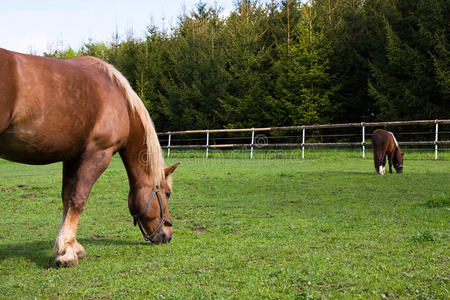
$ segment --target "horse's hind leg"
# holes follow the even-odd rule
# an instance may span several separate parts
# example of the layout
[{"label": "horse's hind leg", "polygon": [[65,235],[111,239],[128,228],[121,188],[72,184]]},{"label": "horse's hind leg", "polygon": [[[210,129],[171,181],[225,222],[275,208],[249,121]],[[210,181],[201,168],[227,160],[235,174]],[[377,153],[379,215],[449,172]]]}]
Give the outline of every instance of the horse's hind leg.
[{"label": "horse's hind leg", "polygon": [[55,242],[55,261],[58,266],[68,266],[78,264],[78,259],[86,255],[84,249],[76,239],[76,232],[79,219],[85,207],[88,196],[93,185],[109,164],[112,156],[112,150],[104,151],[92,151],[84,153],[82,157],[78,160],[71,162],[64,163],[63,186],[63,193],[62,191],[64,209],[62,221],[58,236]]},{"label": "horse's hind leg", "polygon": [[384,175],[385,171],[385,157],[381,156],[383,155],[377,154],[374,150],[374,160],[376,172],[380,175]]}]

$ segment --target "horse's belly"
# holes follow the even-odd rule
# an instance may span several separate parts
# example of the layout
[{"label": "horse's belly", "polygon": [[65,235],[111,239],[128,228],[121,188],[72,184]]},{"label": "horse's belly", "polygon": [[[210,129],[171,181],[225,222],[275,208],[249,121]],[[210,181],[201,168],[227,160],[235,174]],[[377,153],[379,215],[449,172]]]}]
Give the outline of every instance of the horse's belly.
[{"label": "horse's belly", "polygon": [[55,162],[68,160],[75,156],[80,150],[80,146],[73,142],[69,144],[65,144],[61,138],[57,136],[50,137],[48,136],[43,137],[35,132],[21,130],[13,128],[8,128],[7,130],[0,134],[0,157],[7,160],[29,164],[46,164]]}]

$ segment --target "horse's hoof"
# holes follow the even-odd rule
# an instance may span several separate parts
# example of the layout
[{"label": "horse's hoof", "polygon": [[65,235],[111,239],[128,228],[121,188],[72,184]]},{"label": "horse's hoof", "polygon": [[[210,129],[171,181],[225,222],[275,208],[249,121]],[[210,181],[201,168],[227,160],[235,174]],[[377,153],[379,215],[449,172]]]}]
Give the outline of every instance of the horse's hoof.
[{"label": "horse's hoof", "polygon": [[74,260],[62,260],[56,259],[55,262],[57,267],[67,267],[74,266],[78,264],[78,259]]},{"label": "horse's hoof", "polygon": [[73,247],[75,251],[77,256],[78,256],[78,259],[81,259],[86,257],[86,253],[82,245],[80,244],[76,241]]},{"label": "horse's hoof", "polygon": [[81,259],[86,257],[86,253],[84,250],[82,251],[77,252],[77,255],[78,259]]},{"label": "horse's hoof", "polygon": [[62,255],[57,255],[55,259],[56,266],[59,267],[66,267],[73,266],[78,264],[78,255],[71,255],[71,252],[73,251],[69,251]]}]

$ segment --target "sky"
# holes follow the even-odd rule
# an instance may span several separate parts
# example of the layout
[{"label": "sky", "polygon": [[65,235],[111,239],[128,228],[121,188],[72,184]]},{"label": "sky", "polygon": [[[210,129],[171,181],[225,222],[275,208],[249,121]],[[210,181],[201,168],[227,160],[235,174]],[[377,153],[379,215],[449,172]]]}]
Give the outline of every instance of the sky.
[{"label": "sky", "polygon": [[[95,41],[110,41],[116,30],[122,38],[131,30],[137,36],[143,36],[148,25],[155,25],[160,29],[168,29],[177,24],[178,17],[193,10],[199,0],[77,0],[73,1],[49,0],[0,0],[0,47],[17,52],[39,54],[54,49],[64,49],[70,46],[77,51],[83,43],[91,39]],[[202,0],[209,6],[217,6],[223,8],[223,15],[227,15],[233,8],[234,0]]]}]

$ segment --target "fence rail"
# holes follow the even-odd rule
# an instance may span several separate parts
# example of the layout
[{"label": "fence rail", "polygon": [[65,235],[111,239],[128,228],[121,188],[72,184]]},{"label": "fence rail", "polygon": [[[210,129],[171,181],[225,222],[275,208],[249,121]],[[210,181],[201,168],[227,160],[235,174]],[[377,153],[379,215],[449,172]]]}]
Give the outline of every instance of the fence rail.
[{"label": "fence rail", "polygon": [[[400,145],[434,145],[435,155],[436,160],[438,157],[438,145],[450,145],[450,141],[446,140],[443,141],[439,140],[439,124],[450,124],[450,119],[443,120],[422,120],[408,121],[376,122],[347,123],[337,124],[309,125],[295,126],[270,127],[256,128],[228,129],[194,130],[163,132],[158,133],[159,136],[168,136],[167,143],[161,147],[167,149],[167,157],[170,158],[170,149],[205,149],[205,157],[208,158],[209,149],[243,147],[250,147],[250,158],[253,158],[254,148],[269,147],[301,147],[302,151],[302,158],[304,158],[305,152],[305,147],[314,147],[329,146],[327,147],[356,146],[361,147],[362,151],[362,157],[365,158],[366,147],[372,144],[366,142],[366,133],[365,131],[367,127],[387,126],[430,125],[434,125],[434,140],[430,141],[417,141],[399,142]],[[361,142],[338,142],[332,143],[326,142],[320,143],[314,142],[306,143],[306,130],[337,128],[356,128],[361,128]],[[302,130],[302,143],[267,143],[255,143],[255,138],[259,138],[254,134],[258,132],[292,130]],[[242,133],[244,132],[251,132],[251,137],[247,137],[251,143],[210,144],[210,134],[217,133]],[[172,145],[173,140],[171,136],[178,135],[188,135],[191,134],[206,134],[205,144],[185,145]],[[190,139],[192,141],[201,139]],[[246,138],[242,136],[240,139]]]}]

